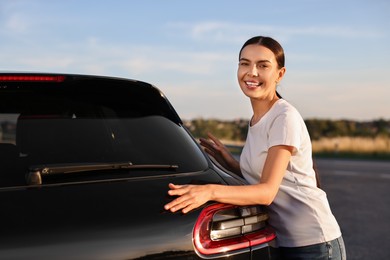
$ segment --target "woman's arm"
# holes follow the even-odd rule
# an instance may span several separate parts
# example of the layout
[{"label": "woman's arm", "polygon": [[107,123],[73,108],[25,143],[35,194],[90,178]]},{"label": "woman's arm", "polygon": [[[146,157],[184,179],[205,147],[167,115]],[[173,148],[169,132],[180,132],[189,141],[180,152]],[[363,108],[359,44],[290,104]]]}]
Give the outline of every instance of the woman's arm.
[{"label": "woman's arm", "polygon": [[231,186],[210,184],[206,185],[179,185],[169,184],[169,189],[168,194],[172,196],[180,196],[167,204],[166,204],[164,208],[173,212],[180,210],[185,213],[202,205],[208,201],[214,201],[236,205],[255,205],[257,204],[268,205],[272,203],[277,193],[291,157],[293,147],[287,146],[274,146],[269,149],[266,161],[263,170],[261,179],[258,184],[243,186]]}]

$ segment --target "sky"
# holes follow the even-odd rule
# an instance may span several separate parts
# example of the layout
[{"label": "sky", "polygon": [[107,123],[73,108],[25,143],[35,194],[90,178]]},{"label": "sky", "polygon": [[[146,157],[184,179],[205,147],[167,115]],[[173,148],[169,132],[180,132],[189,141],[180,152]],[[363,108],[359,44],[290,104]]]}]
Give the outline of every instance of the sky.
[{"label": "sky", "polygon": [[281,0],[277,1],[247,0],[198,0],[194,1],[174,0],[0,0],[0,71],[30,71],[87,74],[120,77],[140,80],[153,84],[163,92],[183,119],[208,118],[227,120],[248,119],[252,114],[249,99],[242,94],[237,82],[238,53],[243,43],[253,36],[261,35],[273,37],[282,44],[286,57],[286,74],[278,88],[279,93],[299,110],[304,119],[343,119],[363,121],[382,119],[390,120],[390,17],[390,0]]}]

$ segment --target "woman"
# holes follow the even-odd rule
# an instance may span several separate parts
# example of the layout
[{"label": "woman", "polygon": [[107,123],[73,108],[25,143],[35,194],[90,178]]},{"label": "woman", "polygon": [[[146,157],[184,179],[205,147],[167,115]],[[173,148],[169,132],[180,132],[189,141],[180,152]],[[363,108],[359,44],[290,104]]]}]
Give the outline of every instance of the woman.
[{"label": "woman", "polygon": [[242,91],[250,100],[253,111],[253,115],[250,121],[247,139],[239,161],[235,160],[224,145],[216,138],[209,133],[209,139],[201,139],[201,144],[209,155],[214,157],[225,168],[242,176],[251,184],[245,186],[205,185],[181,185],[169,184],[168,195],[179,197],[165,205],[165,209],[174,212],[180,210],[185,213],[209,201],[214,201],[237,205],[266,205],[270,216],[269,223],[275,228],[277,236],[277,242],[282,259],[346,259],[344,246],[339,226],[330,209],[325,192],[318,188],[313,167],[311,143],[304,121],[298,111],[277,93],[276,88],[286,72],[284,65],[284,51],[278,42],[271,38],[259,36],[250,39],[244,44],[239,53],[238,81]]}]

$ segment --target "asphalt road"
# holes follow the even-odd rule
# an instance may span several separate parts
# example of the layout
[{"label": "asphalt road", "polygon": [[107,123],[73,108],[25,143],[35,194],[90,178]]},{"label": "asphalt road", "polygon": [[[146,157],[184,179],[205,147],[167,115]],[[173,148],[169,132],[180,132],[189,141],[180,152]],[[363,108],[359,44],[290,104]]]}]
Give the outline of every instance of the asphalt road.
[{"label": "asphalt road", "polygon": [[322,188],[327,192],[328,197],[333,213],[336,217],[341,227],[347,251],[347,256],[349,260],[357,260],[364,259],[377,260],[382,260],[390,259],[390,162],[384,161],[346,160],[323,159],[315,159],[315,160],[321,179]]}]

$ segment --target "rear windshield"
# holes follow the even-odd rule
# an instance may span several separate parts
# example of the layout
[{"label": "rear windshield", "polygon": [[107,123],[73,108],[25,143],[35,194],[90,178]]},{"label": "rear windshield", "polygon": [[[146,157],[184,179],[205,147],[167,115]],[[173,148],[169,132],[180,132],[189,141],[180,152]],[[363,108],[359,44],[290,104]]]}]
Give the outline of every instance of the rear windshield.
[{"label": "rear windshield", "polygon": [[89,82],[81,81],[77,83],[48,84],[28,83],[19,84],[13,83],[0,89],[0,186],[4,186],[23,183],[24,176],[30,168],[36,165],[68,164],[73,163],[96,163],[129,162],[133,164],[162,165],[178,165],[177,173],[200,171],[207,168],[207,161],[194,140],[189,135],[178,120],[174,111],[170,111],[169,103],[154,89],[148,88],[143,92],[134,89],[144,87],[119,84]]}]

